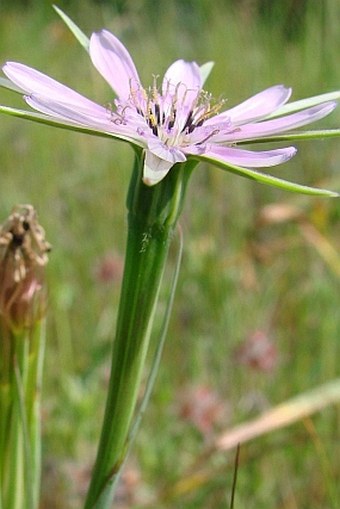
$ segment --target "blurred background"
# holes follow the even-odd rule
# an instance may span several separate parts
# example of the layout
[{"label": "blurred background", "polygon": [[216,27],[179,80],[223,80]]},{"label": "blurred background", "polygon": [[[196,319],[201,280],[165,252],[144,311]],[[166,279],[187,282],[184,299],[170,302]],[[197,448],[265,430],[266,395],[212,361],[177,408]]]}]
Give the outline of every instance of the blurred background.
[{"label": "blurred background", "polygon": [[[184,233],[184,258],[170,327],[155,391],[121,481],[115,508],[159,508],[212,509],[229,507],[235,453],[212,452],[209,447],[219,433],[249,419],[291,397],[339,376],[340,296],[340,206],[338,200],[310,198],[275,190],[201,164],[193,174],[181,223]],[[107,384],[124,255],[126,233],[125,200],[133,158],[132,150],[125,144],[56,129],[2,116],[0,127],[0,160],[1,178],[0,223],[16,203],[33,203],[53,248],[48,269],[49,309],[43,409],[44,465],[42,509],[71,509],[81,507],[96,449]],[[213,59],[216,65],[206,85],[215,97],[226,98],[230,107],[271,85],[282,83],[293,88],[293,100],[340,89],[340,3],[336,0],[176,0],[70,0],[57,3],[87,34],[105,27],[115,33],[128,48],[146,85],[178,58],[204,63]],[[340,453],[339,436],[340,408],[334,408],[241,446],[235,508],[260,509],[337,509],[340,498]],[[33,66],[104,105],[114,99],[108,86],[91,65],[89,57],[54,12],[50,2],[35,0],[0,0],[0,61],[13,60]],[[298,142],[298,155],[288,163],[272,170],[273,174],[302,183],[340,190],[340,145],[338,140]],[[0,90],[0,104],[23,106],[22,98]],[[327,127],[340,126],[340,109],[317,125]]]}]

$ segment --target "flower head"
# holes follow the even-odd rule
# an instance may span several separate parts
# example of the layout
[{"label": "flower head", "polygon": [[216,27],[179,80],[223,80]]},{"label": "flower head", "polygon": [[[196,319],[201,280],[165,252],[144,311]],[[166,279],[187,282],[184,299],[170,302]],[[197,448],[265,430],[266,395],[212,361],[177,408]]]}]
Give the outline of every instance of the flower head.
[{"label": "flower head", "polygon": [[294,146],[262,151],[247,150],[236,145],[291,130],[318,120],[329,114],[337,106],[334,101],[326,101],[287,115],[281,110],[291,95],[291,89],[281,85],[273,86],[257,94],[236,106],[223,111],[224,101],[214,102],[210,94],[203,89],[204,78],[202,70],[197,63],[177,60],[167,70],[160,85],[156,76],[149,88],[143,87],[131,56],[121,42],[106,29],[92,35],[88,43],[89,54],[95,67],[109,84],[116,95],[109,108],[92,101],[38,71],[19,63],[7,62],[2,69],[8,78],[25,93],[25,100],[34,109],[44,114],[45,118],[49,118],[71,126],[87,128],[125,140],[145,150],[143,180],[148,185],[154,185],[164,178],[173,165],[184,162],[190,158],[206,161],[255,179],[259,172],[246,169],[279,165],[296,154]]}]

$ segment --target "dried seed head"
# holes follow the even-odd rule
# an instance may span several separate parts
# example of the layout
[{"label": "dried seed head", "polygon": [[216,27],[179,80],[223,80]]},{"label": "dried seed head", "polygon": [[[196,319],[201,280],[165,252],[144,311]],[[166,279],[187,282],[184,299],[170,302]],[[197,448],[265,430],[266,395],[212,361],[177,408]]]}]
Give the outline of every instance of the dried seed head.
[{"label": "dried seed head", "polygon": [[18,205],[13,210],[10,216],[0,227],[0,315],[2,322],[13,328],[29,327],[42,317],[46,309],[46,293],[44,281],[44,267],[48,261],[48,253],[52,247],[45,239],[45,232],[38,222],[35,210],[31,205]]}]

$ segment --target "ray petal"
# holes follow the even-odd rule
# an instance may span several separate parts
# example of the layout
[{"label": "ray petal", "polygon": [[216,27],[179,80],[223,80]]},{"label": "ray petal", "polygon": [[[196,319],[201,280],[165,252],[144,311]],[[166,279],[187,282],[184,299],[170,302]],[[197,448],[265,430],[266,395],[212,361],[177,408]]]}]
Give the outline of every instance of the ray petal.
[{"label": "ray petal", "polygon": [[81,107],[86,107],[92,110],[94,114],[102,109],[102,107],[66,86],[44,74],[32,68],[22,64],[14,62],[7,62],[3,67],[3,71],[10,80],[28,94],[38,94],[47,97],[53,97],[55,101],[61,100],[61,102],[68,103]]},{"label": "ray petal", "polygon": [[99,32],[92,34],[90,41],[90,46],[89,50],[92,61],[94,65],[99,72],[109,84],[120,99],[127,100],[131,93],[131,87],[140,88],[140,80],[134,63],[129,53],[123,44],[112,34],[108,30],[103,30]]},{"label": "ray petal", "polygon": [[235,126],[257,121],[264,118],[287,102],[291,94],[291,89],[287,88],[282,85],[275,85],[253,96],[245,101],[230,109],[225,111],[216,117],[215,116],[215,121],[220,121],[224,118],[230,119]]},{"label": "ray petal", "polygon": [[202,78],[200,68],[196,62],[189,62],[182,60],[177,60],[169,67],[164,76],[162,88],[164,97],[169,93],[172,95],[177,95],[179,105],[182,103],[190,108],[193,102],[196,98],[202,86]]},{"label": "ray petal", "polygon": [[264,151],[251,151],[238,148],[220,146],[222,145],[211,144],[204,152],[198,148],[196,148],[196,153],[205,157],[210,157],[223,162],[251,168],[276,166],[285,162],[295,155],[297,151],[295,147],[289,147]]},{"label": "ray petal", "polygon": [[249,139],[255,139],[259,137],[275,134],[298,128],[321,119],[331,113],[338,104],[334,102],[329,102],[321,105],[315,106],[293,114],[278,118],[253,124],[245,125],[240,127],[229,135],[225,135],[224,141],[235,141]]}]

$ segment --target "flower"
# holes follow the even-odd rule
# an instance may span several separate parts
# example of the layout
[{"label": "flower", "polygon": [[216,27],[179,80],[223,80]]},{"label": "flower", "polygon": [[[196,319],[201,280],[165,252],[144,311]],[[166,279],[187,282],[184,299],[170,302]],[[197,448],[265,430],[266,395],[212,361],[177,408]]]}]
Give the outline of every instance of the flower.
[{"label": "flower", "polygon": [[256,330],[237,347],[235,354],[236,359],[242,364],[256,371],[269,373],[274,370],[278,363],[278,352],[275,344],[270,336],[265,332],[261,330]]},{"label": "flower", "polygon": [[229,416],[229,409],[225,402],[223,402],[219,395],[208,386],[204,385],[195,385],[195,386],[184,388],[182,386],[180,394],[176,397],[179,417],[191,423],[206,439],[211,438],[217,425],[225,421]]},{"label": "flower", "polygon": [[291,95],[291,89],[281,85],[273,86],[253,96],[235,107],[221,111],[225,101],[214,102],[210,94],[203,89],[206,67],[193,62],[177,60],[167,69],[160,87],[155,77],[152,85],[145,90],[142,85],[132,58],[122,43],[106,29],[92,35],[88,47],[92,63],[117,95],[109,108],[96,103],[36,70],[19,63],[7,62],[2,69],[7,77],[26,94],[25,99],[30,106],[48,118],[74,126],[79,126],[103,133],[109,133],[113,136],[130,142],[144,149],[143,182],[148,185],[158,184],[176,163],[182,163],[191,158],[206,161],[252,178],[259,174],[246,169],[275,166],[286,161],[296,154],[296,148],[289,147],[260,151],[247,150],[236,145],[240,142],[249,142],[297,128],[322,118],[331,113],[337,104],[333,101],[326,101],[287,115],[280,111]]}]

